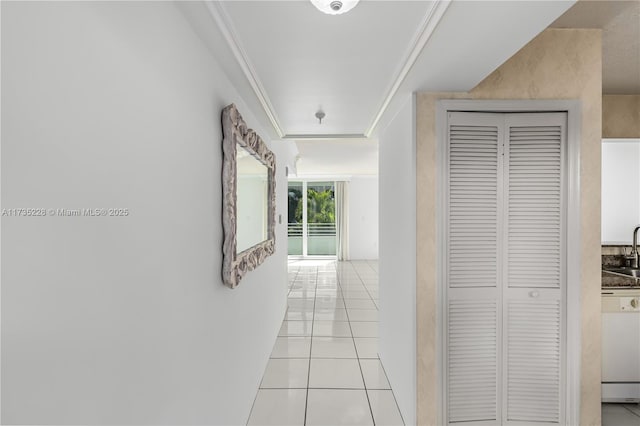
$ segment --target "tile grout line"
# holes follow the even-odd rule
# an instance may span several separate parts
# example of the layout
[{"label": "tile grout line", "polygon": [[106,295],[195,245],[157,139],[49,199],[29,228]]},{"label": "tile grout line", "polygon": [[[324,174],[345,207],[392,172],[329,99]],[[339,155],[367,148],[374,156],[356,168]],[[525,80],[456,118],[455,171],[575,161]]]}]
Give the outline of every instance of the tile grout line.
[{"label": "tile grout line", "polygon": [[[378,360],[379,364],[383,370],[384,375],[386,380],[389,385],[389,391],[391,391],[397,411],[400,416],[403,425],[405,425],[404,417],[401,412],[396,398],[390,382],[386,373],[386,370],[378,355]],[[379,290],[379,272],[371,267],[368,260],[367,265],[374,271],[378,280],[378,292]],[[371,296],[372,301],[376,306],[376,311],[379,311],[378,306],[375,302]],[[365,285],[366,292],[370,295],[367,285]],[[362,279],[357,271],[356,272],[361,279]],[[385,388],[380,390],[386,390]],[[364,280],[363,283],[364,285]],[[371,389],[374,390],[376,389]]]},{"label": "tile grout line", "polygon": [[[357,275],[370,298],[372,302],[376,308],[376,310],[380,310],[377,308],[379,308],[377,304],[375,303],[374,299],[371,295],[368,288],[357,269],[354,266],[353,270],[354,269]],[[379,277],[378,272],[374,271],[378,277],[378,288],[379,286]],[[379,287],[378,290],[379,292]]]},{"label": "tile grout line", "polygon": [[[349,315],[348,310],[345,309],[346,315],[348,320],[349,326],[352,336],[351,338],[359,368],[367,401],[369,408],[372,421],[374,426],[375,426],[375,421],[367,388],[357,348],[355,344],[355,339],[353,336],[353,332]],[[336,270],[336,276],[338,284],[341,294],[343,293],[342,287],[340,285],[340,278]],[[363,284],[362,279],[358,276],[358,277]],[[344,300],[344,293],[343,298]]]},{"label": "tile grout line", "polygon": [[[404,426],[405,422],[398,405],[396,397],[391,385],[388,379],[385,368],[378,356],[377,360],[382,368],[385,378],[389,384],[389,391],[391,391],[393,399],[403,424]],[[373,302],[373,299],[370,294],[367,287],[361,277],[356,268],[354,268],[358,277],[362,282],[367,292],[370,296]],[[375,271],[367,262],[367,266],[369,266],[376,274],[379,280],[378,271]],[[368,393],[368,389],[365,383],[365,389],[367,393],[367,398],[369,399]],[[369,389],[372,390],[388,390],[386,389]],[[377,306],[374,300],[374,303],[376,306],[376,311],[378,311]],[[358,360],[360,364],[360,359],[358,355]],[[364,374],[363,376],[363,382],[364,380]],[[375,418],[374,420],[374,426],[375,424]],[[356,351],[357,353],[357,346]],[[373,419],[373,412],[372,417]],[[370,407],[371,410],[371,404]],[[379,287],[379,282],[378,285]]]},{"label": "tile grout line", "polygon": [[[357,359],[353,357],[314,357],[314,359],[333,359],[342,360]],[[272,357],[269,359],[289,359],[287,360],[296,359],[308,359],[308,357]],[[321,338],[342,339],[350,339],[350,337],[344,337],[322,336],[317,336]],[[305,338],[310,336],[279,336],[282,337]],[[368,360],[375,360],[379,358],[368,358],[364,357],[361,359]]]},{"label": "tile grout line", "polygon": [[378,361],[380,361],[380,365],[382,368],[386,379],[389,385],[389,389],[391,392],[397,409],[402,421],[403,425],[407,424],[405,423],[404,418],[401,411],[400,410],[396,397],[390,382],[386,373],[386,370],[381,360]]},{"label": "tile grout line", "polygon": [[622,404],[623,408],[630,412],[635,416],[640,417],[640,414],[637,413],[631,409],[626,406],[626,404]]},{"label": "tile grout line", "polygon": [[[273,359],[270,355],[267,363],[267,367],[265,367],[265,371],[261,379],[249,413],[246,424],[247,426],[251,419],[257,398],[259,393],[262,388],[262,383],[264,379],[264,376],[268,367],[269,361]],[[282,321],[286,320],[286,316],[289,308],[288,305],[288,296],[291,290],[290,284],[294,282],[299,273],[299,269],[298,269],[292,281],[289,280],[289,277],[287,273],[287,285],[288,289],[287,294],[287,308],[285,312],[285,317]],[[276,342],[274,342],[274,347],[279,335],[279,331],[276,337]],[[273,354],[273,347],[271,352]]]},{"label": "tile grout line", "polygon": [[[330,265],[302,266],[294,266],[296,269],[288,283],[289,287],[287,293],[287,304],[294,299],[289,299],[290,295],[299,289],[294,288],[296,280],[304,278],[309,280],[313,275],[313,299],[311,320],[310,345],[309,351],[306,357],[284,358],[280,358],[268,357],[271,359],[308,359],[308,367],[306,387],[277,387],[261,388],[259,385],[258,394],[261,389],[272,390],[280,390],[295,389],[299,391],[304,389],[306,391],[305,400],[303,426],[307,424],[309,404],[309,394],[311,389],[343,391],[346,390],[353,391],[364,390],[367,400],[372,421],[374,425],[376,421],[373,414],[372,403],[369,394],[369,390],[391,390],[395,405],[404,425],[404,420],[398,406],[392,389],[387,389],[375,387],[368,390],[364,377],[361,359],[372,360],[376,359],[381,363],[377,357],[371,358],[361,358],[355,343],[355,338],[352,326],[353,321],[350,317],[345,301],[344,295],[349,289],[341,286],[342,278],[347,279],[347,273],[342,277],[343,272],[337,265],[342,262],[333,261]],[[351,339],[363,383],[363,388],[324,387],[314,388],[310,388],[310,382],[311,364],[313,359],[312,354],[312,350],[316,320],[322,321],[316,318],[316,309],[318,306],[318,291],[320,284],[321,273],[326,283],[326,288],[330,291],[335,279],[336,296],[341,297],[344,305],[343,307],[351,336],[316,336],[318,337]],[[375,308],[375,312],[379,311],[371,293],[379,283],[371,283],[371,291],[363,279],[359,271],[352,262],[344,262],[345,266],[349,266],[350,279],[354,279],[354,285],[364,287],[364,294],[368,295],[368,299],[364,300],[371,300]],[[310,283],[303,282],[300,291],[306,293],[309,289],[305,287]],[[377,271],[366,262],[362,266],[366,266],[371,269],[374,275],[378,276]],[[354,359],[352,358],[330,357],[319,357],[319,359]],[[250,421],[257,397],[256,393],[249,417]],[[292,336],[287,334],[286,336],[277,336],[286,338],[297,337],[305,338],[307,336]],[[335,323],[345,321],[336,321],[335,314],[334,317],[326,321]],[[383,365],[383,373],[386,378],[386,372]],[[283,320],[288,321],[287,313]],[[308,300],[307,297],[302,297],[301,300]],[[379,322],[377,321],[364,321],[367,322]],[[374,337],[377,343],[378,337]],[[326,296],[330,297],[332,295],[328,294]],[[359,308],[351,308],[357,310]],[[307,321],[306,317],[303,321]],[[262,378],[264,381],[264,374]],[[288,313],[289,307],[287,306]]]},{"label": "tile grout line", "polygon": [[308,403],[309,395],[310,376],[311,368],[311,363],[313,340],[313,331],[315,320],[315,308],[317,295],[318,277],[318,267],[316,267],[315,274],[314,299],[311,325],[310,348],[309,347],[308,369],[306,390],[305,405],[303,425],[306,426],[307,420]]},{"label": "tile grout line", "polygon": [[[258,394],[259,394],[261,389],[260,386],[264,377],[264,372],[262,377],[257,391],[253,401],[251,409],[249,413],[249,415],[245,424],[248,425],[253,413],[253,409],[255,408],[255,404],[257,400]],[[266,369],[265,367],[265,371],[266,373]]]},{"label": "tile grout line", "polygon": [[[307,389],[311,390],[351,390],[362,391],[366,388],[351,387],[315,387]],[[262,390],[303,390],[307,388],[302,387],[270,387],[268,388],[262,388]],[[392,391],[388,388],[369,388],[369,390],[376,391]],[[350,360],[356,360],[353,358],[344,358]]]}]

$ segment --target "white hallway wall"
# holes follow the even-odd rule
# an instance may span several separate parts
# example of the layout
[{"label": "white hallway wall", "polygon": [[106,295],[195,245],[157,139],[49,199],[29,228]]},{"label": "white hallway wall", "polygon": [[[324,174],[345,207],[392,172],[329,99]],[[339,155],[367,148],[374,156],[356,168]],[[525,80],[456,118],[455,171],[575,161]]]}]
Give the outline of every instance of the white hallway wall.
[{"label": "white hallway wall", "polygon": [[379,353],[395,395],[405,423],[413,426],[416,422],[416,247],[416,166],[415,111],[413,96],[407,96],[404,105],[381,132],[379,143],[380,221],[379,227],[380,241],[379,272],[380,312],[380,330]]},{"label": "white hallway wall", "polygon": [[350,181],[349,197],[350,201],[349,206],[349,245],[350,259],[354,260],[371,259],[378,259],[378,208],[379,204],[378,199],[378,176],[372,175],[360,175],[352,177]]},{"label": "white hallway wall", "polygon": [[[2,424],[245,424],[286,304],[286,226],[277,225],[277,252],[258,269],[248,274],[235,291],[221,284],[221,108],[234,101],[251,127],[257,124],[220,67],[172,2],[54,2],[50,3],[2,2],[2,208],[129,208],[128,217],[2,217]],[[286,215],[286,182],[283,160],[288,149],[278,142],[271,144],[278,158],[277,213]]]}]

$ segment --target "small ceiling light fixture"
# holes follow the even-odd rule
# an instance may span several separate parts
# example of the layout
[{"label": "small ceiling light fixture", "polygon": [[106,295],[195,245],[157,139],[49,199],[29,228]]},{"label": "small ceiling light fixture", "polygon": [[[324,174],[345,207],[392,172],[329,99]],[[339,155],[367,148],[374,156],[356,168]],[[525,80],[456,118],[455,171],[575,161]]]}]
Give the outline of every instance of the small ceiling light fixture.
[{"label": "small ceiling light fixture", "polygon": [[315,113],[315,117],[319,120],[319,124],[322,124],[322,120],[325,116],[325,113],[323,111],[319,110],[319,111]]},{"label": "small ceiling light fixture", "polygon": [[324,13],[332,15],[336,15],[345,13],[351,10],[358,4],[359,0],[311,0],[312,4],[319,10]]}]

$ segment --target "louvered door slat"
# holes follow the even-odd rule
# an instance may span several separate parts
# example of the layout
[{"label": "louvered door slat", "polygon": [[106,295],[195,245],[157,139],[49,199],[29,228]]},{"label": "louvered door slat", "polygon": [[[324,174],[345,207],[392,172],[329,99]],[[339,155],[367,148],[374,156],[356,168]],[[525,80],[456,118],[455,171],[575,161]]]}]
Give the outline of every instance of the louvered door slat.
[{"label": "louvered door slat", "polygon": [[560,422],[560,380],[561,358],[560,346],[561,330],[561,312],[559,300],[519,300],[515,299],[508,302],[507,315],[507,419],[513,421],[535,421]]},{"label": "louvered door slat", "polygon": [[[448,229],[449,243],[449,287],[496,287],[497,269],[497,219],[496,215],[498,192],[497,178],[498,168],[498,126],[454,125],[449,128],[449,225]],[[468,245],[473,245],[473,250],[467,250]]]},{"label": "louvered door slat", "polygon": [[493,420],[497,419],[497,302],[493,300],[450,300],[448,308],[448,395],[448,414],[450,422]]},{"label": "louvered door slat", "polygon": [[[561,281],[561,271],[558,265],[549,259],[560,259],[562,225],[561,206],[562,126],[533,126],[513,125],[508,127],[508,161],[505,167],[507,175],[507,204],[508,272],[507,281],[509,287],[528,287],[559,288]],[[546,180],[540,180],[539,172],[545,172]],[[531,214],[531,208],[537,205],[535,216]],[[540,247],[544,247],[544,254],[540,253]]]}]

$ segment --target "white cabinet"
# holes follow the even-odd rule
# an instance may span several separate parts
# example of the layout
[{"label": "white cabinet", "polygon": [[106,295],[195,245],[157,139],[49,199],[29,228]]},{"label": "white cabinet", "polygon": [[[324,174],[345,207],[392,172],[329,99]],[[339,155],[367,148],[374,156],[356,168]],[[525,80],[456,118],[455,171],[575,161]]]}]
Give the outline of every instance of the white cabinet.
[{"label": "white cabinet", "polygon": [[640,289],[603,290],[602,305],[602,402],[640,402]]},{"label": "white cabinet", "polygon": [[632,234],[635,226],[640,225],[640,139],[604,139],[602,145],[602,244],[631,244]]}]

